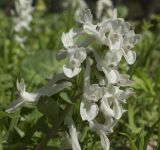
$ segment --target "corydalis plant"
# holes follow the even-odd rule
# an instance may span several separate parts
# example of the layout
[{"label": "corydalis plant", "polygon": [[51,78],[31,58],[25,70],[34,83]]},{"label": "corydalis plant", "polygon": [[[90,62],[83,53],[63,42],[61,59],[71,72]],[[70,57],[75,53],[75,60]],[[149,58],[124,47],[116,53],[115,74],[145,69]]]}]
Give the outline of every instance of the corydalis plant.
[{"label": "corydalis plant", "polygon": [[[65,49],[59,56],[64,56],[64,52],[68,60],[67,64],[63,66],[63,70],[67,77],[71,78],[78,75],[81,71],[85,61],[86,63],[84,78],[84,88],[80,106],[80,114],[83,121],[87,120],[91,130],[92,131],[98,134],[101,140],[101,144],[104,150],[108,150],[110,146],[109,140],[106,136],[110,133],[113,132],[113,128],[118,121],[126,110],[123,109],[122,104],[126,103],[126,99],[134,92],[131,88],[123,89],[120,87],[127,87],[131,85],[130,77],[126,74],[121,74],[118,70],[119,65],[123,57],[129,65],[133,64],[136,59],[136,53],[131,50],[138,41],[139,39],[139,35],[136,35],[133,30],[131,30],[128,22],[125,22],[123,18],[117,18],[117,12],[115,9],[112,17],[105,20],[94,25],[93,17],[89,9],[88,9],[81,12],[80,19],[79,21],[82,25],[82,29],[78,31],[72,28],[68,33],[63,33],[62,37],[62,41]],[[105,46],[105,50],[96,49],[92,46],[92,43]],[[100,113],[103,114],[104,119],[103,123],[98,122]],[[84,36],[83,40],[79,42],[78,37],[81,37]],[[77,150],[74,145],[72,143],[72,149]],[[78,147],[80,147],[76,140],[75,144]],[[70,132],[71,140],[73,135]],[[100,76],[96,77],[97,72]],[[92,72],[92,66],[95,69]],[[90,82],[94,79],[94,83]],[[93,78],[91,80],[91,73]],[[76,132],[74,136],[78,135]]]},{"label": "corydalis plant", "polygon": [[[82,145],[79,142],[79,138],[78,127],[76,130],[76,123],[73,116],[74,110],[77,108],[75,99],[80,100],[79,113],[83,121],[87,122],[87,125],[91,131],[97,134],[100,138],[101,144],[104,150],[108,150],[110,147],[110,143],[107,135],[113,132],[114,127],[125,111],[122,106],[126,101],[126,100],[134,91],[130,88],[126,88],[131,85],[130,76],[126,74],[121,74],[119,71],[119,66],[123,58],[129,65],[134,63],[136,59],[136,54],[132,49],[139,39],[139,35],[135,34],[133,30],[131,30],[128,22],[126,22],[121,18],[117,18],[117,13],[115,9],[112,17],[100,22],[96,24],[89,9],[81,11],[80,16],[81,30],[72,29],[67,33],[63,33],[61,39],[64,46],[64,49],[58,52],[57,57],[58,59],[62,59],[66,58],[67,62],[63,67],[63,73],[57,75],[52,79],[43,87],[31,93],[26,91],[24,81],[17,82],[17,88],[19,92],[19,96],[17,100],[12,102],[8,107],[7,112],[12,112],[21,106],[25,106],[28,104],[38,103],[41,96],[51,96],[70,87],[71,93],[70,97],[72,101],[68,103],[63,111],[62,116],[64,118],[59,118],[58,123],[56,124],[68,126],[68,131],[67,133],[64,127],[62,130],[57,129],[58,135],[66,135],[61,142],[61,146],[63,149],[72,147],[73,150],[81,150]],[[80,85],[74,87],[75,80],[71,79],[73,78],[79,75],[82,77],[83,83],[83,89]],[[55,128],[53,128],[54,134],[55,136]],[[95,47],[100,47],[103,46],[103,49]],[[67,143],[66,148],[64,145]],[[62,126],[57,126],[58,128]]]},{"label": "corydalis plant", "polygon": [[26,37],[22,37],[20,36],[20,32],[25,31],[23,30],[29,31],[31,30],[30,25],[30,24],[32,20],[32,13],[34,9],[32,6],[33,1],[31,0],[15,0],[15,11],[13,13],[14,17],[13,15],[13,29],[15,33],[15,39],[20,45],[20,46],[24,48],[24,43],[26,39]]}]

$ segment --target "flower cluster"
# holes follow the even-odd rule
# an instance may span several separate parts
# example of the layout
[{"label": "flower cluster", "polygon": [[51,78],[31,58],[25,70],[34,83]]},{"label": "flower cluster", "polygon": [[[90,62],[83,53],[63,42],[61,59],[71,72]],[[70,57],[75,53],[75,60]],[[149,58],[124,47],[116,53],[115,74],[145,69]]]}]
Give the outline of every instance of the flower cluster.
[{"label": "flower cluster", "polygon": [[[104,150],[108,150],[110,146],[109,141],[106,135],[113,131],[113,128],[122,115],[126,110],[123,109],[122,104],[126,103],[126,99],[134,92],[131,88],[124,89],[124,87],[130,86],[132,82],[129,75],[119,73],[118,68],[123,57],[129,66],[134,63],[136,59],[136,53],[131,50],[138,41],[140,36],[134,33],[134,31],[130,29],[129,23],[124,21],[125,20],[121,18],[117,18],[117,12],[115,9],[112,17],[105,20],[96,24],[93,23],[93,18],[91,13],[89,9],[83,10],[80,17],[80,21],[82,25],[82,31],[76,31],[75,29],[71,29],[68,33],[63,33],[62,37],[62,41],[65,49],[62,53],[66,53],[67,60],[67,64],[63,66],[63,71],[67,77],[72,78],[80,73],[82,66],[84,66],[84,60],[86,63],[84,78],[84,90],[80,106],[80,114],[83,121],[88,121],[91,130],[96,133],[100,136],[102,146]],[[105,47],[105,50],[95,50],[90,44],[95,42]],[[104,115],[104,119],[103,123],[99,123],[97,119],[100,113]],[[77,40],[79,36],[84,36],[84,41],[80,42]],[[99,73],[100,77],[96,77],[95,68],[93,73],[92,71],[92,66],[96,68],[96,72]],[[97,83],[91,83],[91,73]],[[72,149],[77,150],[74,145],[74,144],[80,147],[76,140],[76,143],[72,144]],[[72,140],[73,139],[72,135],[78,135],[76,134],[70,134]],[[77,139],[75,136],[74,139]]]},{"label": "flower cluster", "polygon": [[[10,113],[14,111],[21,106],[35,103],[39,100],[41,96],[51,96],[61,91],[65,88],[71,86],[71,82],[68,81],[82,72],[83,67],[84,72],[83,95],[82,93],[80,104],[80,115],[83,121],[87,121],[91,131],[95,132],[100,137],[102,146],[104,150],[108,150],[110,146],[110,143],[107,135],[112,132],[114,127],[125,111],[122,105],[127,102],[125,101],[134,91],[130,88],[125,88],[130,86],[132,82],[129,75],[119,73],[119,66],[122,60],[131,66],[136,60],[136,53],[132,49],[139,40],[140,36],[130,29],[130,25],[122,18],[117,18],[117,11],[114,9],[113,16],[95,24],[90,9],[85,9],[79,13],[79,21],[82,27],[80,30],[72,29],[67,33],[63,33],[61,38],[64,48],[57,54],[57,58],[62,59],[67,58],[67,63],[63,67],[63,73],[58,74],[44,86],[33,92],[27,92],[26,90],[24,81],[17,82],[18,98],[9,105],[6,111]],[[68,127],[69,131],[67,138],[70,137],[70,144],[73,150],[82,150],[78,140],[78,134],[72,117],[74,105],[70,111],[66,113],[65,123]],[[23,13],[22,17],[22,21],[15,29],[16,31],[20,31],[22,27],[29,29],[28,27],[31,16],[25,16],[31,13],[33,9],[25,9],[25,12],[18,7],[17,11]],[[24,8],[28,2],[24,3],[24,1],[18,1]],[[94,44],[98,47],[103,46],[103,49],[94,49]]]},{"label": "flower cluster", "polygon": [[[15,12],[13,12],[14,16],[13,21],[13,29],[16,33],[18,33],[24,30],[30,31],[31,30],[30,27],[30,23],[32,20],[32,13],[34,9],[32,6],[32,2],[34,1],[30,0],[15,0]],[[25,37],[21,37],[17,34],[15,35],[15,40],[18,42],[16,43],[20,43],[21,47],[24,47],[24,44],[23,44],[26,38]]]}]

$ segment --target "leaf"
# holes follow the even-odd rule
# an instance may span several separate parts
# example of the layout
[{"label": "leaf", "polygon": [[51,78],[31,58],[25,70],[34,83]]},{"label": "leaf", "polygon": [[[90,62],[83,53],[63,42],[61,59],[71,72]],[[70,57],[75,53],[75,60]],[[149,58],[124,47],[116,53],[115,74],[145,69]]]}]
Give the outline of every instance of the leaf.
[{"label": "leaf", "polygon": [[140,133],[140,137],[139,146],[139,150],[144,150],[144,141],[145,143],[144,138],[145,138],[144,129],[142,129],[142,131]]},{"label": "leaf", "polygon": [[38,119],[37,124],[38,130],[39,130],[44,133],[46,133],[50,130],[49,129],[48,125],[46,121],[46,117],[44,116],[42,116],[42,117]]},{"label": "leaf", "polygon": [[56,122],[57,120],[58,122],[59,108],[55,100],[48,97],[42,97],[38,102],[37,107],[38,105],[38,110],[43,114],[48,117],[51,122],[51,123],[55,124]]},{"label": "leaf", "polygon": [[136,147],[135,143],[131,137],[131,136],[126,133],[120,133],[123,135],[127,137],[129,141],[131,148],[131,150],[138,150],[137,145]]},{"label": "leaf", "polygon": [[16,116],[13,114],[2,111],[0,111],[0,119],[5,117],[14,118]]},{"label": "leaf", "polygon": [[19,128],[15,126],[14,128],[20,136],[20,137],[24,137],[25,133]]},{"label": "leaf", "polygon": [[62,99],[66,102],[70,104],[72,104],[72,102],[68,96],[66,92],[62,92],[59,94]]},{"label": "leaf", "polygon": [[21,69],[22,67],[23,71],[28,72],[34,72],[34,73],[44,77],[47,78],[48,78],[52,77],[53,73],[57,72],[61,68],[64,63],[64,61],[58,62],[56,59],[56,54],[50,51],[44,50],[46,51],[41,51],[37,52],[33,55],[29,55],[24,58],[22,62]]},{"label": "leaf", "polygon": [[19,143],[21,142],[13,144],[5,146],[4,145],[4,150],[25,150],[27,145],[25,144],[27,143]]},{"label": "leaf", "polygon": [[130,129],[132,132],[133,133],[138,133],[139,132],[139,128],[136,127],[134,120],[134,114],[135,116],[134,111],[133,105],[132,107],[131,104],[128,104],[128,112],[127,110],[128,114],[128,118],[129,124],[127,125]]}]

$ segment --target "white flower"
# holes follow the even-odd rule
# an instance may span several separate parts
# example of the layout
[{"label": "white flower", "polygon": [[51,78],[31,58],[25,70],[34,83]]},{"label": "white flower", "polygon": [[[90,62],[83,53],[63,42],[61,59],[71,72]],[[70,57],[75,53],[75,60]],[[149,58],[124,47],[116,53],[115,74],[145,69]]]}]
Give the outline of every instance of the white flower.
[{"label": "white flower", "polygon": [[117,83],[115,83],[119,86],[124,87],[129,86],[133,83],[132,82],[129,78],[130,78],[130,76],[126,74],[119,74],[119,79]]},{"label": "white flower", "polygon": [[101,71],[103,71],[109,83],[116,83],[118,81],[119,75],[118,71],[117,70],[113,65],[114,64],[118,65],[117,64],[117,60],[114,61],[116,62],[111,62],[107,60],[109,59],[104,60],[100,58],[100,57],[96,51],[97,50],[92,50],[96,60],[98,69]]},{"label": "white flower", "polygon": [[98,115],[99,109],[98,105],[94,102],[97,102],[102,96],[102,91],[98,84],[94,84],[90,85],[90,74],[92,62],[90,59],[86,59],[88,60],[85,62],[87,62],[85,75],[84,82],[84,89],[83,100],[81,102],[80,109],[80,113],[83,121],[84,120],[90,121],[92,120]]},{"label": "white flower", "polygon": [[102,98],[101,102],[101,106],[100,109],[103,114],[104,114],[105,118],[107,118],[107,119],[111,117],[114,117],[114,112],[112,108],[110,107],[107,97],[104,95]]},{"label": "white flower", "polygon": [[106,124],[101,124],[99,123],[95,120],[91,121],[89,123],[91,130],[95,132],[99,135],[101,140],[101,144],[103,148],[103,150],[109,150],[110,146],[110,143],[108,137],[105,135],[107,134],[113,131],[112,130],[112,129],[107,127]]},{"label": "white flower", "polygon": [[93,22],[93,18],[91,13],[89,9],[82,11],[81,18],[80,22],[83,23],[83,29],[88,35],[92,36],[97,39],[100,43],[105,45],[109,47],[109,50],[113,53],[117,53],[116,56],[117,59],[118,57],[118,61],[117,62],[119,63],[123,55],[126,60],[128,64],[132,64],[135,62],[136,58],[136,52],[129,50],[134,47],[134,46],[137,42],[139,38],[139,35],[135,35],[135,33],[131,30],[129,25],[127,21],[126,23],[123,18],[117,18],[117,12],[118,11],[114,10],[113,17],[110,19],[108,19],[99,23],[95,25],[91,22]]},{"label": "white flower", "polygon": [[80,20],[79,22],[83,24],[83,28],[84,32],[91,36],[92,36],[98,40],[100,42],[104,44],[108,41],[107,40],[105,34],[109,30],[107,26],[104,26],[103,22],[101,23],[99,23],[95,25],[91,22],[93,22],[93,18],[90,10],[88,9],[84,9],[86,10],[81,11]]},{"label": "white flower", "polygon": [[78,74],[80,73],[81,69],[80,67],[84,60],[86,59],[87,55],[86,51],[84,47],[77,47],[79,46],[75,43],[74,38],[80,34],[82,34],[73,29],[71,29],[67,34],[63,33],[62,38],[61,37],[62,41],[62,42],[64,46],[66,49],[67,54],[66,54],[68,58],[68,62],[67,64],[63,66],[63,71],[67,77],[72,78]]},{"label": "white flower", "polygon": [[34,92],[27,92],[26,90],[26,86],[23,79],[21,79],[20,84],[17,79],[17,84],[18,96],[17,100],[14,101],[10,103],[11,104],[7,107],[6,112],[10,113],[15,111],[18,108],[23,105],[25,105],[32,104],[37,102],[41,96],[51,96],[57,93],[65,88],[68,88],[66,87],[71,86],[71,83],[67,81],[58,84],[56,82],[67,78],[63,75],[65,74],[58,74],[55,78],[51,79],[47,84]]},{"label": "white flower", "polygon": [[80,112],[82,120],[92,121],[97,116],[99,112],[99,108],[97,104],[92,102],[88,102],[88,101],[84,99],[84,100],[81,101],[80,110]]},{"label": "white flower", "polygon": [[93,84],[91,85],[86,87],[83,95],[84,99],[85,99],[90,102],[97,102],[102,96],[102,94],[101,89],[98,84]]},{"label": "white flower", "polygon": [[101,144],[103,148],[103,150],[109,150],[110,146],[110,143],[108,138],[105,133],[105,132],[100,131],[99,136],[100,134]]},{"label": "white flower", "polygon": [[61,39],[63,44],[66,49],[67,49],[74,46],[75,45],[74,40],[74,38],[80,34],[80,32],[78,30],[72,29],[67,33],[63,33]]},{"label": "white flower", "polygon": [[87,56],[85,48],[81,47],[82,48],[74,47],[76,48],[72,48],[68,49],[68,61],[67,65],[64,65],[63,67],[63,71],[67,77],[71,78],[75,76],[80,73],[81,69],[80,67],[82,62],[85,60]]}]

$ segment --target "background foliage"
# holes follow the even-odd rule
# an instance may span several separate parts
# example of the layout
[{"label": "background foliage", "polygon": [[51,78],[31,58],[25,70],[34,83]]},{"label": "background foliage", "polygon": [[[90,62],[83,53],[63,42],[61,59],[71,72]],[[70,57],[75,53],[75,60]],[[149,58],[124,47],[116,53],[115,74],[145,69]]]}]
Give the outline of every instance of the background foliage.
[{"label": "background foliage", "polygon": [[[6,114],[5,109],[9,102],[15,99],[16,87],[16,79],[23,77],[28,85],[27,89],[30,91],[42,85],[57,72],[61,71],[62,62],[55,61],[56,51],[62,48],[61,38],[61,34],[68,31],[73,26],[75,26],[74,17],[74,10],[69,8],[64,10],[59,6],[59,10],[55,10],[53,6],[47,7],[50,2],[46,0],[45,2],[41,0],[34,4],[36,8],[36,10],[33,15],[34,20],[33,20],[31,25],[32,31],[27,33],[28,38],[25,45],[26,46],[24,50],[13,40],[13,34],[11,26],[11,17],[9,12],[13,6],[13,1],[5,0],[1,0],[0,5],[1,8],[0,13],[0,93],[0,150],[25,150],[23,149],[31,150],[35,149],[40,142],[49,137],[47,146],[45,149],[49,150],[60,149],[60,140],[58,134],[54,135],[54,138],[49,138],[50,134],[54,127],[60,124],[61,128],[65,128],[65,125],[59,123],[60,121],[58,117],[61,114],[63,119],[62,109],[64,103],[72,103],[74,93],[72,91],[60,93],[61,99],[55,99],[58,97],[55,96],[48,100],[48,98],[43,98],[38,104],[38,108],[23,108],[14,114]],[[134,82],[133,86],[135,93],[128,101],[125,107],[128,111],[124,115],[116,127],[114,133],[110,135],[111,145],[111,150],[145,150],[150,147],[152,149],[159,150],[160,138],[160,65],[160,17],[158,7],[159,3],[156,1],[149,2],[142,7],[142,5],[146,1],[114,1],[115,6],[118,8],[119,15],[126,18],[131,22],[132,28],[135,28],[136,32],[142,34],[142,39],[135,48],[137,55],[137,61],[128,71]],[[77,108],[74,112],[76,123],[81,128],[83,135],[80,141],[86,150],[97,150],[101,148],[98,142],[98,137],[93,136],[86,128],[83,128],[83,124],[79,124],[81,119],[78,114],[78,103],[76,103]],[[87,1],[90,5],[94,7],[95,2],[91,1]],[[59,13],[48,13],[51,12],[58,12]],[[57,105],[60,102],[62,106]],[[146,6],[146,10],[142,8]],[[78,83],[78,79],[76,79],[77,85]],[[47,108],[41,107],[45,105]],[[54,113],[50,111],[54,109]],[[126,66],[121,66],[127,69]]]}]

